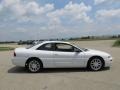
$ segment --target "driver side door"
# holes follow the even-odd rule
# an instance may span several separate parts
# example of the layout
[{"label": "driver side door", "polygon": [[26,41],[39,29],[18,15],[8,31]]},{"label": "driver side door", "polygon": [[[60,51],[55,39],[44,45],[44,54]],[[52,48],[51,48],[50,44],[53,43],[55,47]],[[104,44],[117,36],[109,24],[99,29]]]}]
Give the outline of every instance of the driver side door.
[{"label": "driver side door", "polygon": [[53,60],[55,64],[55,67],[64,67],[62,68],[67,67],[80,67],[81,66],[83,62],[82,63],[83,59],[82,61],[83,56],[83,52],[79,51],[81,52],[75,52],[75,48],[76,50],[77,48],[71,45],[63,43],[56,43],[55,46],[55,51],[53,53]]}]

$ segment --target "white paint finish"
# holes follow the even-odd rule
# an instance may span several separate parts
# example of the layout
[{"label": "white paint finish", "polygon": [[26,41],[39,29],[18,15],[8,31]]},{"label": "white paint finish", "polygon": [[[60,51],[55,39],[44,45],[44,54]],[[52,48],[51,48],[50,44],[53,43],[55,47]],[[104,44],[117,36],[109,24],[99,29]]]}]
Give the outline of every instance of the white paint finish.
[{"label": "white paint finish", "polygon": [[84,60],[84,52],[78,52],[80,53],[76,52],[61,52],[57,51],[59,52],[55,51],[54,54],[53,60],[54,60],[56,67],[78,67],[82,66],[85,67]]},{"label": "white paint finish", "polygon": [[[45,42],[44,42],[40,44],[36,45],[29,49],[23,48],[17,48],[15,49],[16,57],[13,57],[12,61],[13,63],[14,64],[18,66],[25,66],[25,63],[28,58],[32,57],[36,57],[40,59],[43,63],[44,68],[51,68],[62,67],[60,68],[65,67],[86,67],[87,65],[87,63],[90,57],[94,56],[98,56],[102,57],[105,61],[105,66],[109,66],[111,65],[111,61],[112,57],[108,54],[104,52],[96,50],[88,49],[88,51],[85,51],[67,42],[57,41],[47,41]],[[37,50],[35,49],[42,45],[47,43],[62,43],[69,44],[81,50],[81,52],[70,52],[54,51],[49,51],[41,50]]]}]

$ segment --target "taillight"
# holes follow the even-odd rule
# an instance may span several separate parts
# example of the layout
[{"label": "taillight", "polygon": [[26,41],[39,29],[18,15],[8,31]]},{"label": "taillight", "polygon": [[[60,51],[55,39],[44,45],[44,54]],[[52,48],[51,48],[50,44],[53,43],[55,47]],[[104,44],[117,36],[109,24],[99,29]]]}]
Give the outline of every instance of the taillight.
[{"label": "taillight", "polygon": [[14,51],[14,56],[15,58],[16,54]]}]

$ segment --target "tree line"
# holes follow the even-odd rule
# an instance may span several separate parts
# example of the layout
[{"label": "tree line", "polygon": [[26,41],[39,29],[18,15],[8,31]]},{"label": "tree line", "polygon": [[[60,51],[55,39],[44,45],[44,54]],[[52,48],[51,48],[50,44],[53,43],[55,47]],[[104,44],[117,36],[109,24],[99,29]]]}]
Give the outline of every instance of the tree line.
[{"label": "tree line", "polygon": [[65,38],[57,39],[59,38],[55,39],[47,39],[33,40],[26,40],[12,41],[1,41],[0,44],[4,44],[17,43],[19,45],[26,44],[30,45],[28,44],[34,44],[38,42],[45,41],[61,41],[74,40],[99,40],[112,39],[116,39],[120,38],[120,34],[118,35],[110,35],[106,36],[108,35],[98,36],[86,36],[80,37],[76,37],[72,38],[74,37],[69,38]]}]

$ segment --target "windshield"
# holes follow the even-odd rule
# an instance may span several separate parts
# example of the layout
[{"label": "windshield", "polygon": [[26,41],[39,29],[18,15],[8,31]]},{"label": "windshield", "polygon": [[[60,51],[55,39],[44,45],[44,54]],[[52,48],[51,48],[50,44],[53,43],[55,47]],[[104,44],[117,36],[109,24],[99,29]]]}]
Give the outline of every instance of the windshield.
[{"label": "windshield", "polygon": [[73,45],[74,46],[77,48],[78,48],[83,51],[89,51],[89,49],[80,47],[76,45],[77,46]]},{"label": "windshield", "polygon": [[84,51],[88,51],[88,49],[84,48],[79,48],[82,49]]}]

